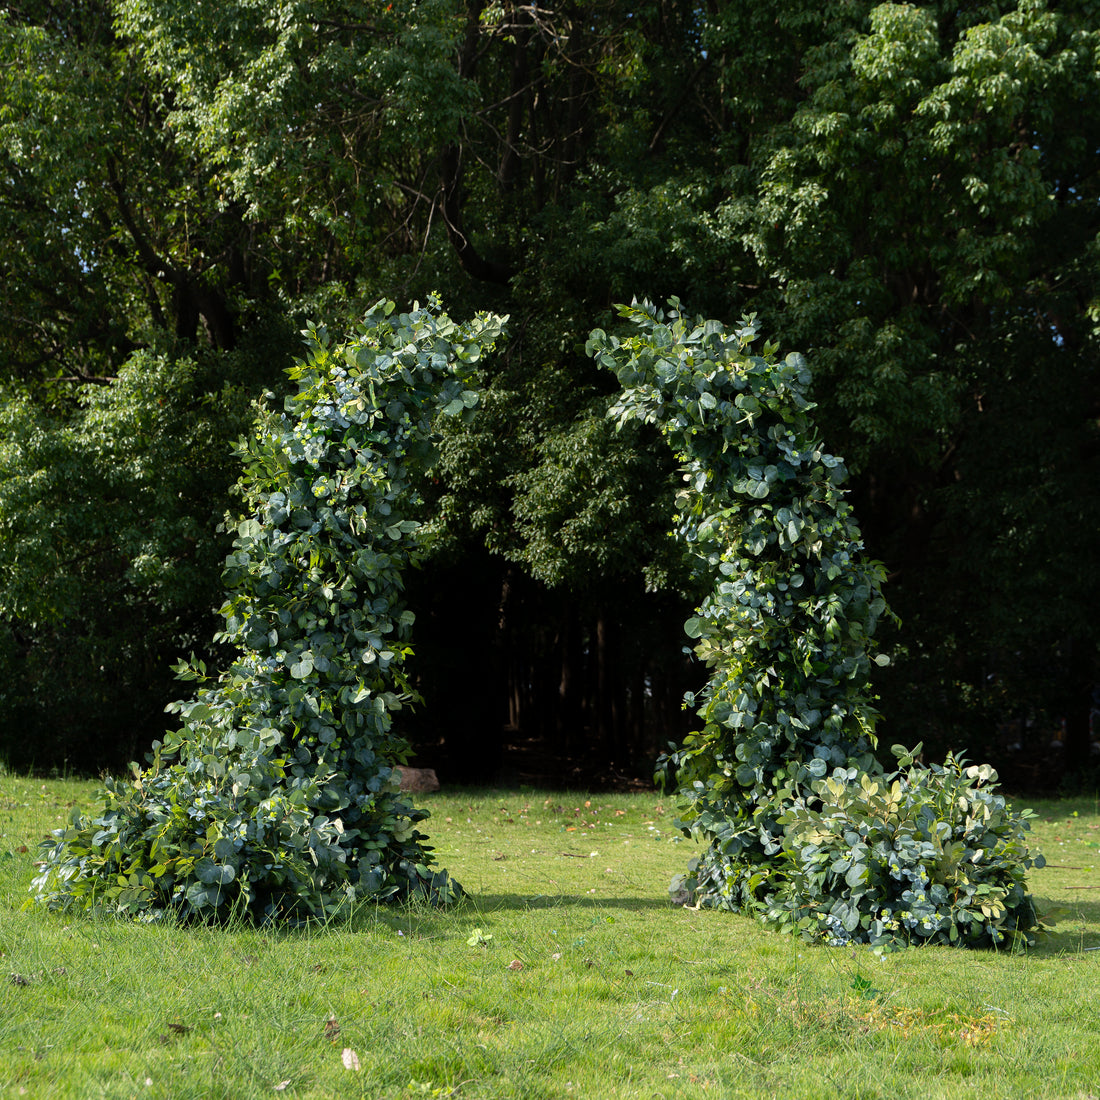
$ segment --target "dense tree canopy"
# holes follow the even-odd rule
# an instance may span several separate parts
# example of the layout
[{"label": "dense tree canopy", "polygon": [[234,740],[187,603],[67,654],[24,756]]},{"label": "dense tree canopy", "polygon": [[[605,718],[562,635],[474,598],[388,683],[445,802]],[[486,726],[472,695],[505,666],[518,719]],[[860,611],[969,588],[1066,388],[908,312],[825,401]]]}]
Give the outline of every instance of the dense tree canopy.
[{"label": "dense tree canopy", "polygon": [[[439,287],[456,316],[487,308],[513,315],[511,338],[489,373],[480,418],[447,431],[434,481],[421,489],[435,507],[435,556],[420,575],[423,694],[446,698],[468,674],[455,649],[480,653],[484,692],[435,753],[496,752],[506,725],[628,770],[685,729],[678,697],[702,677],[684,661],[680,632],[696,583],[666,532],[678,475],[650,428],[615,434],[605,416],[613,386],[583,355],[583,334],[615,325],[611,302],[677,294],[695,309],[727,320],[755,310],[784,347],[810,357],[822,434],[853,466],[853,497],[872,555],[887,564],[891,603],[902,619],[878,690],[891,739],[984,751],[1001,730],[1032,756],[1066,720],[1067,751],[1078,766],[1088,753],[1089,692],[1097,678],[1100,500],[1100,6],[1090,1],[891,4],[862,0],[532,5],[474,0],[249,3],[245,0],[27,0],[0,8],[0,383],[6,428],[0,461],[0,659],[4,666],[3,752],[14,761],[96,767],[126,759],[160,732],[168,663],[208,637],[233,472],[228,444],[246,426],[248,399],[282,383],[303,319],[342,320],[383,295],[411,300]],[[417,739],[438,739],[427,717]]]}]

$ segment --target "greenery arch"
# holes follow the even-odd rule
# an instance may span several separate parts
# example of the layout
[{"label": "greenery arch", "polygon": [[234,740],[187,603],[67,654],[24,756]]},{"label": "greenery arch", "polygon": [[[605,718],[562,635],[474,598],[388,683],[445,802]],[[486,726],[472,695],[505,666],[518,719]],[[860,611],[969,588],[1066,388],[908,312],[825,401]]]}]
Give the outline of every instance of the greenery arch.
[{"label": "greenery arch", "polygon": [[246,467],[239,486],[251,515],[239,524],[227,566],[224,640],[237,648],[237,658],[215,679],[199,664],[182,664],[177,672],[200,686],[193,700],[175,705],[183,726],[156,745],[150,767],[127,780],[107,780],[101,810],[92,819],[75,812],[69,827],[56,833],[32,887],[36,901],[51,908],[156,918],[168,912],[207,918],[239,910],[261,919],[327,918],[365,897],[382,900],[420,892],[445,902],[460,889],[434,863],[417,824],[428,816],[399,792],[393,766],[406,760],[409,746],[392,728],[392,717],[412,696],[404,670],[413,616],[402,601],[403,573],[421,551],[421,529],[410,479],[414,467],[430,463],[436,415],[470,416],[477,405],[476,366],[500,334],[504,318],[482,314],[466,324],[453,323],[434,300],[395,316],[393,303],[376,304],[351,340],[334,344],[324,329],[307,329],[307,355],[289,372],[299,387],[280,414],[262,406],[255,434],[239,448]]},{"label": "greenery arch", "polygon": [[[263,409],[256,434],[240,448],[246,469],[239,486],[252,514],[240,524],[226,570],[225,639],[239,655],[215,680],[198,663],[180,665],[180,675],[201,684],[195,699],[174,706],[184,719],[130,782],[108,781],[101,811],[56,833],[33,887],[37,901],[52,908],[120,913],[151,920],[170,911],[207,918],[240,909],[260,919],[330,918],[364,896],[383,900],[421,892],[444,902],[461,889],[437,869],[416,825],[426,817],[399,794],[392,770],[408,750],[391,718],[412,696],[403,668],[413,616],[402,600],[402,573],[422,549],[410,471],[431,461],[434,417],[474,413],[476,364],[500,334],[503,318],[484,315],[457,326],[432,302],[395,317],[392,303],[378,303],[353,339],[335,346],[324,330],[307,329],[308,356],[290,372],[299,387],[281,415]],[[768,924],[832,942],[1001,944],[1030,942],[1038,921],[1026,888],[1028,814],[1009,810],[988,767],[919,766],[898,746],[899,770],[887,776],[872,753],[876,720],[869,684],[876,624],[888,610],[881,594],[882,568],[864,558],[858,527],[844,498],[845,464],[823,450],[812,429],[808,368],[800,355],[750,354],[759,333],[751,316],[731,334],[717,321],[688,322],[675,299],[666,314],[645,303],[619,309],[635,330],[624,338],[593,331],[587,350],[623,384],[613,415],[656,422],[685,466],[678,530],[716,586],[685,627],[713,674],[693,704],[704,724],[666,759],[681,784],[683,830],[705,846],[673,891],[703,904],[756,913]]]},{"label": "greenery arch", "polygon": [[883,567],[865,558],[859,529],[844,496],[845,464],[824,450],[812,427],[808,364],[796,353],[779,360],[775,344],[750,353],[759,331],[752,315],[731,333],[718,321],[688,320],[675,298],[664,313],[648,302],[618,307],[634,330],[624,338],[594,330],[586,348],[600,365],[614,372],[624,389],[611,415],[656,423],[683,465],[684,487],[678,498],[678,531],[715,587],[684,628],[712,672],[708,684],[685,703],[696,708],[703,726],[663,761],[678,779],[683,832],[704,844],[703,853],[672,886],[682,900],[757,914],[765,923],[836,943],[860,941],[883,945],[933,941],[986,947],[1030,942],[1038,921],[1025,887],[1026,869],[1042,860],[1027,851],[1027,813],[1013,813],[996,790],[996,773],[950,758],[944,766],[914,767],[914,754],[895,746],[900,770],[887,775],[873,754],[877,718],[870,686],[871,663],[889,663],[873,642],[878,622],[889,613],[881,592]]}]

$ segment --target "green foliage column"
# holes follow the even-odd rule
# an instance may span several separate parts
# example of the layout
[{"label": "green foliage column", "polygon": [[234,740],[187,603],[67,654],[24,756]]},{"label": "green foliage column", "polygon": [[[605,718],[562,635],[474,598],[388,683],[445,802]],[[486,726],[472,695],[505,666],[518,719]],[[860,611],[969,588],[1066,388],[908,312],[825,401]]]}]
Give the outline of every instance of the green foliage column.
[{"label": "green foliage column", "polygon": [[896,943],[922,939],[994,945],[1035,924],[1035,912],[1023,890],[1023,873],[1033,862],[1023,841],[1024,815],[1013,815],[989,787],[996,777],[990,768],[915,768],[899,748],[906,771],[887,776],[872,754],[876,718],[870,680],[875,630],[887,608],[880,591],[883,567],[865,559],[859,529],[844,497],[845,465],[823,449],[812,428],[808,365],[798,353],[779,359],[773,344],[752,355],[757,329],[751,316],[731,335],[718,321],[688,321],[674,298],[666,314],[645,303],[619,309],[636,328],[624,338],[593,331],[587,351],[617,376],[624,390],[612,412],[622,424],[634,419],[656,423],[683,464],[684,487],[678,496],[679,532],[715,585],[685,629],[712,671],[708,684],[686,704],[695,707],[703,725],[665,760],[678,779],[683,830],[706,847],[675,888],[705,904],[757,913],[768,924],[839,942]]},{"label": "green foliage column", "polygon": [[778,851],[782,829],[776,820],[789,794],[834,768],[874,769],[870,748],[876,716],[868,690],[869,641],[886,606],[879,591],[881,567],[862,558],[860,536],[841,488],[847,472],[841,460],[824,452],[813,435],[806,392],[811,373],[797,353],[779,362],[771,345],[758,356],[748,352],[758,333],[751,317],[732,336],[717,322],[691,324],[674,301],[667,316],[646,303],[621,310],[637,327],[637,334],[621,340],[595,331],[588,348],[600,364],[614,371],[625,389],[612,415],[656,422],[683,464],[685,486],[678,496],[680,534],[717,583],[685,629],[713,672],[708,685],[688,701],[705,723],[671,759],[689,803],[682,817],[693,835],[710,846],[695,874],[697,890],[737,903],[757,888],[761,857]]},{"label": "green foliage column", "polygon": [[471,416],[479,397],[470,387],[477,363],[501,331],[501,318],[483,316],[459,326],[430,306],[394,317],[392,303],[374,306],[355,338],[336,344],[324,330],[308,329],[308,355],[290,372],[299,385],[282,415],[263,409],[256,434],[241,447],[246,469],[240,485],[251,515],[240,523],[226,570],[225,641],[235,645],[238,657],[214,680],[198,664],[180,666],[181,676],[201,683],[194,700],[176,705],[184,724],[156,747],[150,768],[128,781],[107,781],[102,809],[93,820],[75,814],[71,827],[56,834],[33,890],[48,906],[152,916],[169,910],[206,916],[228,912],[236,904],[259,918],[328,917],[361,897],[384,899],[420,891],[445,901],[457,887],[437,870],[416,826],[426,815],[399,793],[392,766],[406,760],[408,745],[392,728],[392,717],[412,696],[405,673],[413,614],[402,605],[403,572],[421,547],[411,467],[431,461],[436,414]]}]

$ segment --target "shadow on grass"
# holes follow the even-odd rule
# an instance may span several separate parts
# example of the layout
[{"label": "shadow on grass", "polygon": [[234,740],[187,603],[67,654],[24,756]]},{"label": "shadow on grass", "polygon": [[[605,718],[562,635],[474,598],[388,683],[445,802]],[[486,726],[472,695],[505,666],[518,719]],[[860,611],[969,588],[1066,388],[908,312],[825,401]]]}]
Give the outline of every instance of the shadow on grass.
[{"label": "shadow on grass", "polygon": [[570,907],[594,910],[618,909],[635,912],[662,910],[672,910],[676,908],[668,898],[620,898],[565,894],[539,895],[478,893],[469,895],[462,904],[482,912],[521,911]]},{"label": "shadow on grass", "polygon": [[[364,907],[344,929],[358,931],[384,926],[391,930],[429,938],[439,935],[451,935],[456,927],[464,927],[472,921],[497,915],[563,910],[610,920],[612,912],[620,915],[665,912],[672,914],[677,908],[667,898],[607,897],[598,898],[579,894],[470,893],[456,905],[440,909],[417,903],[393,906],[381,905]],[[333,931],[341,931],[340,926],[333,924]]]},{"label": "shadow on grass", "polygon": [[1072,899],[1068,901],[1060,899],[1056,901],[1037,896],[1035,900],[1038,911],[1049,922],[1053,922],[1051,930],[1043,934],[1032,954],[1044,957],[1081,954],[1084,950],[1093,949],[1090,953],[1100,954],[1100,900]]}]

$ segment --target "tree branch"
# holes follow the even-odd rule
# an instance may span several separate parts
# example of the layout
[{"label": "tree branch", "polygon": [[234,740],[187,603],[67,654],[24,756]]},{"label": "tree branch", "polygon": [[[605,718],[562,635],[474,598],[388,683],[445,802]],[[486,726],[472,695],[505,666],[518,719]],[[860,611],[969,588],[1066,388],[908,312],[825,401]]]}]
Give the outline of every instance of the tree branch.
[{"label": "tree branch", "polygon": [[647,154],[654,154],[658,149],[668,128],[686,103],[699,79],[712,62],[713,54],[708,54],[695,69],[684,85],[679,95],[666,113],[652,136],[647,148]]},{"label": "tree branch", "polygon": [[463,170],[461,146],[457,143],[449,143],[441,154],[442,196],[441,210],[449,239],[463,268],[474,277],[489,282],[504,284],[508,282],[514,272],[507,266],[484,258],[476,249],[465,232],[462,209],[462,188]]}]

